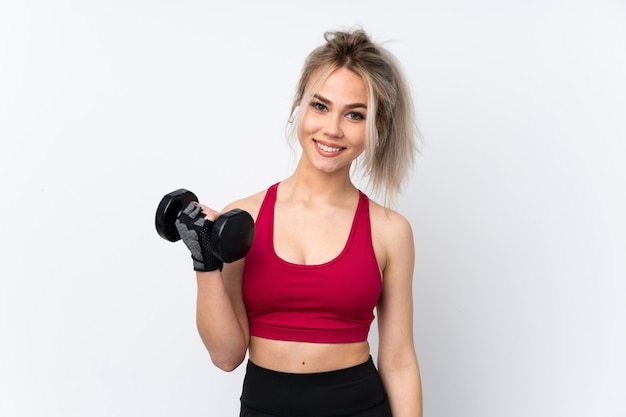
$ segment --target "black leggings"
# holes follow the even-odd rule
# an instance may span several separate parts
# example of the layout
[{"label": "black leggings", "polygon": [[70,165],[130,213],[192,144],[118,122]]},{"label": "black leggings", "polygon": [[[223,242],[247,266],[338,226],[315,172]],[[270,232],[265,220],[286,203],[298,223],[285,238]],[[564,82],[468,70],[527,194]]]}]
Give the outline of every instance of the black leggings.
[{"label": "black leggings", "polygon": [[278,372],[262,368],[248,361],[241,399],[241,408],[240,417],[388,417],[392,416],[384,386],[371,357],[368,361],[360,365],[335,371],[309,374],[295,374]]}]

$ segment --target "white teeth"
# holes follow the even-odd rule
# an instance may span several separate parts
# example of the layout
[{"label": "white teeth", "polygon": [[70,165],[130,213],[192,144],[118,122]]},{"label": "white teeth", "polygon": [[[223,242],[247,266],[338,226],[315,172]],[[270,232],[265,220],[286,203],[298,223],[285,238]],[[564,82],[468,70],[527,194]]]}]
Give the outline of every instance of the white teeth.
[{"label": "white teeth", "polygon": [[332,147],[316,142],[317,146],[322,150],[326,152],[338,152],[343,148],[337,147]]}]

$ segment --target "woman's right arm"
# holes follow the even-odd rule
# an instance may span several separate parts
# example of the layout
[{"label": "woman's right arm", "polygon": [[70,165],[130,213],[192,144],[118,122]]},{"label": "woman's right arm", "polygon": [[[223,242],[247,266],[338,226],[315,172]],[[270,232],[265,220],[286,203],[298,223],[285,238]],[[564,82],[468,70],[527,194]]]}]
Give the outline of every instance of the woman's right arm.
[{"label": "woman's right arm", "polygon": [[[198,288],[196,314],[197,327],[202,340],[209,353],[213,363],[220,369],[229,372],[238,367],[244,360],[248,349],[250,337],[248,319],[242,293],[242,281],[245,258],[234,262],[223,265],[223,271],[196,272]],[[265,192],[264,191],[233,203],[224,208],[223,213],[235,208],[245,209],[256,220]],[[207,213],[212,211],[207,208]],[[214,211],[210,217],[214,217]]]},{"label": "woman's right arm", "polygon": [[219,368],[225,371],[230,372],[239,366],[245,358],[249,342],[249,331],[246,311],[242,296],[242,276],[244,259],[228,264],[224,264],[223,271],[196,272],[197,284],[197,300],[196,315],[197,327],[201,338],[210,355],[212,362]]}]

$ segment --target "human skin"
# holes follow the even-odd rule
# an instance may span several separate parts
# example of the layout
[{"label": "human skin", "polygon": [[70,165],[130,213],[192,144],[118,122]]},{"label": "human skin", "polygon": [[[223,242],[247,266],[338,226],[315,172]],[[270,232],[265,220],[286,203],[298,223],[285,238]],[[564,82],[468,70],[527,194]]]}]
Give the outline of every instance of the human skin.
[{"label": "human skin", "polygon": [[[342,250],[347,240],[358,201],[359,192],[350,179],[350,169],[355,159],[364,152],[368,97],[366,85],[360,76],[345,68],[339,68],[330,75],[316,92],[310,103],[302,103],[301,108],[304,112],[298,134],[302,154],[293,174],[280,183],[275,207],[274,248],[277,255],[286,261],[306,265],[322,264],[335,258]],[[250,336],[246,311],[242,296],[243,260],[224,265],[224,271],[198,272],[197,322],[199,333],[216,366],[229,372],[243,363],[246,353],[257,366],[283,372],[296,373],[321,372],[345,368],[365,362],[371,353],[368,342],[333,344],[273,340]],[[401,215],[370,200],[370,218],[374,250],[383,281],[383,290],[377,309],[379,332],[378,369],[388,392],[394,417],[421,416],[421,385],[413,341],[412,281],[414,257],[413,235],[410,225]],[[246,210],[256,219],[265,194],[264,191],[225,206],[224,211],[237,207]],[[218,213],[202,205],[207,218],[215,218]]]}]

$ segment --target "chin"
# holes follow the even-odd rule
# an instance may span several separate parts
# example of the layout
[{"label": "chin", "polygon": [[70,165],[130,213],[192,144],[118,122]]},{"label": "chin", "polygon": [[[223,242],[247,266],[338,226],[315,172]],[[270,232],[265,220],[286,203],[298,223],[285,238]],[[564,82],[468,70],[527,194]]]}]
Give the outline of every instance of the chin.
[{"label": "chin", "polygon": [[349,173],[349,167],[341,166],[335,164],[329,165],[331,164],[316,164],[314,165],[317,170],[322,172],[326,174],[333,174],[344,171]]}]

